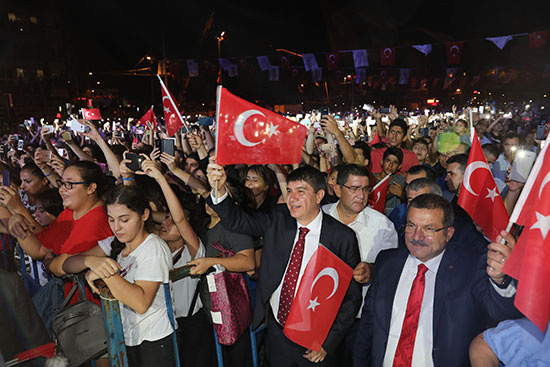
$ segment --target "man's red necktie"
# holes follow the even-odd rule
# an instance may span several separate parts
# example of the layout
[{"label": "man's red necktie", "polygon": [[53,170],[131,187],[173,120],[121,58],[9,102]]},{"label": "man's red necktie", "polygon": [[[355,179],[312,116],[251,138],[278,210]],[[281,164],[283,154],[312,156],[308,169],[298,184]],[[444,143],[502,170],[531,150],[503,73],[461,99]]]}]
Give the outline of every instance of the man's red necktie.
[{"label": "man's red necktie", "polygon": [[394,359],[393,366],[396,367],[410,367],[412,363],[412,358],[419,320],[419,318],[425,286],[425,274],[428,269],[424,264],[419,264],[417,274],[413,282],[408,301],[404,320],[399,340]]},{"label": "man's red necktie", "polygon": [[305,237],[309,230],[308,228],[300,227],[299,230],[299,236],[292,252],[290,262],[286,271],[284,278],[280,296],[277,318],[281,325],[284,326],[288,317],[294,296],[298,278],[300,271],[305,245]]}]

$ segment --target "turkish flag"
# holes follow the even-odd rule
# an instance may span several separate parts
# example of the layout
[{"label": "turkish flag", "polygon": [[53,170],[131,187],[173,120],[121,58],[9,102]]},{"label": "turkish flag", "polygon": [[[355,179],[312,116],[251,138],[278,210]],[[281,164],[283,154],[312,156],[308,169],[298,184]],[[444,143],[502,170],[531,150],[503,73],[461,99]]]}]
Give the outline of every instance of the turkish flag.
[{"label": "turkish flag", "polygon": [[153,110],[153,107],[151,107],[138,121],[137,125],[140,125],[147,126],[147,122],[151,122],[156,129],[157,123],[156,117]]},{"label": "turkish flag", "polygon": [[168,136],[172,136],[185,124],[173,97],[169,91],[164,84],[162,80],[159,75],[157,75],[161,85],[163,108],[164,110],[165,122]]},{"label": "turkish flag", "polygon": [[448,66],[449,65],[456,65],[460,64],[463,48],[463,43],[461,40],[460,42],[456,42],[446,43],[447,59]]},{"label": "turkish flag", "polygon": [[503,270],[507,274],[518,281],[518,287],[514,302],[517,308],[542,331],[546,329],[550,315],[550,238],[549,234],[550,226],[550,188],[546,186],[550,181],[550,154],[546,145],[539,155],[513,212],[512,219],[516,216],[516,210],[520,210],[515,223],[525,226],[511,254],[506,261]]},{"label": "turkish flag", "polygon": [[280,67],[284,70],[290,70],[291,68],[291,66],[290,61],[288,56],[284,55],[280,57]]},{"label": "turkish flag", "polygon": [[492,173],[488,165],[475,131],[473,140],[459,195],[458,203],[472,218],[482,229],[489,239],[494,242],[496,238],[506,227],[509,220],[509,216],[504,204],[503,200],[496,186]]},{"label": "turkish flag", "polygon": [[320,244],[306,266],[295,297],[292,303],[283,332],[293,342],[313,351],[319,351],[326,338],[335,319],[353,275],[353,269],[330,251]]},{"label": "turkish flag", "polygon": [[333,71],[338,69],[339,58],[339,54],[337,53],[329,53],[326,55],[327,63],[327,70],[329,71]]},{"label": "turkish flag", "polygon": [[381,66],[391,66],[395,65],[395,48],[383,48],[382,50],[381,48],[380,62]]},{"label": "turkish flag", "polygon": [[301,162],[302,149],[307,132],[307,127],[286,118],[278,114],[253,104],[232,94],[222,87],[218,85],[217,98],[217,110],[216,159],[219,164],[292,164]]},{"label": "turkish flag", "polygon": [[546,31],[541,31],[539,32],[533,32],[528,34],[530,48],[538,48],[542,46],[546,43],[547,33]]},{"label": "turkish flag", "polygon": [[368,201],[368,205],[372,208],[384,214],[385,208],[386,198],[389,179],[392,176],[390,175],[385,176],[380,182],[379,181],[371,191],[369,195]]},{"label": "turkish flag", "polygon": [[102,118],[100,112],[101,111],[97,108],[87,109],[83,108],[81,109],[83,117],[83,118],[89,120],[101,120]]}]

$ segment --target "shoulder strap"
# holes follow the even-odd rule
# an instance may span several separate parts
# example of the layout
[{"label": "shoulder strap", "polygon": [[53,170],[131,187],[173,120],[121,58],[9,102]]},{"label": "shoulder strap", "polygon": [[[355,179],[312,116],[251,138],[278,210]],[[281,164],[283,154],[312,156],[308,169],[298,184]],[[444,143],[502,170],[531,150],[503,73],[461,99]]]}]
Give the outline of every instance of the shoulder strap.
[{"label": "shoulder strap", "polygon": [[193,315],[193,313],[198,297],[200,291],[200,287],[202,282],[202,277],[200,277],[198,282],[197,283],[196,287],[189,310],[188,311],[187,317],[189,317]]},{"label": "shoulder strap", "polygon": [[173,258],[173,264],[175,265],[180,259],[185,248],[185,245],[179,249],[177,253]]}]

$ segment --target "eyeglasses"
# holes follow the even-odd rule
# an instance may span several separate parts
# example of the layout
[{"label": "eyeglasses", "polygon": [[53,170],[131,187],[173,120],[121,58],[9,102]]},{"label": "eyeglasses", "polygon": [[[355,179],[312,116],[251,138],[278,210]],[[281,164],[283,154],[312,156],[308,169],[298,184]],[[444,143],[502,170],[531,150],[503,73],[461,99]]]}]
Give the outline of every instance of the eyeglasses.
[{"label": "eyeglasses", "polygon": [[56,182],[59,188],[63,186],[68,190],[72,190],[73,189],[73,185],[77,185],[86,184],[86,182],[74,182],[64,181],[61,179],[57,179]]},{"label": "eyeglasses", "polygon": [[435,229],[429,226],[422,227],[410,222],[407,222],[404,226],[405,233],[410,234],[414,233],[417,229],[421,231],[423,235],[429,237],[433,236],[437,233],[449,227],[445,226],[437,229]]},{"label": "eyeglasses", "polygon": [[364,193],[368,193],[370,189],[370,187],[368,186],[362,186],[364,187],[356,186],[348,186],[344,184],[339,185],[342,186],[348,189],[350,192],[354,194],[360,191],[361,189]]}]

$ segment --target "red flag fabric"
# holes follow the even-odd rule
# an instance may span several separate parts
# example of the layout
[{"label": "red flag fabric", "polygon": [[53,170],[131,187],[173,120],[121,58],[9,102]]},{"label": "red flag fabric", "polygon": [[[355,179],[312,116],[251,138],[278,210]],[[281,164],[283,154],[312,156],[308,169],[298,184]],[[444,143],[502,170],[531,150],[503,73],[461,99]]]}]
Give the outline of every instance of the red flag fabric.
[{"label": "red flag fabric", "polygon": [[307,127],[286,118],[278,114],[253,104],[234,95],[222,87],[218,85],[217,100],[217,112],[216,159],[219,164],[292,164],[301,162],[302,149],[307,132]]},{"label": "red flag fabric", "polygon": [[307,264],[295,297],[292,303],[290,310],[283,332],[292,341],[304,347],[314,351],[319,351],[328,334],[340,307],[353,275],[353,269],[321,244]]},{"label": "red flag fabric", "polygon": [[102,118],[100,112],[101,111],[97,108],[87,109],[83,108],[81,109],[83,117],[83,118],[89,120],[101,120]]},{"label": "red flag fabric", "polygon": [[157,127],[157,122],[156,117],[153,110],[153,107],[151,107],[138,121],[137,125],[140,125],[147,126],[147,122],[148,122],[152,123],[155,128]]},{"label": "red flag fabric", "polygon": [[339,54],[337,53],[329,53],[326,55],[327,61],[327,70],[330,71],[334,71],[338,69],[339,58]]},{"label": "red flag fabric", "polygon": [[[542,331],[546,330],[550,316],[550,237],[548,233],[550,229],[550,187],[546,187],[550,180],[550,151],[546,149],[540,154],[544,154],[540,168],[534,166],[530,174],[536,175],[532,185],[519,214],[516,224],[525,226],[511,254],[506,261],[503,271],[510,276],[518,281],[518,287],[514,302],[517,308]],[[524,190],[528,190],[529,178]]]},{"label": "red flag fabric", "polygon": [[447,43],[446,45],[447,57],[447,61],[448,65],[456,65],[460,64],[463,48],[463,42],[461,41],[459,42],[455,42]]},{"label": "red flag fabric", "polygon": [[168,136],[172,136],[185,124],[176,104],[175,105],[175,100],[169,91],[164,84],[160,76],[157,75],[161,85],[163,107],[164,111],[165,121]]},{"label": "red flag fabric", "polygon": [[368,205],[372,208],[384,214],[385,212],[385,207],[387,191],[390,175],[387,175],[386,177],[376,184],[369,194]]},{"label": "red flag fabric", "polygon": [[542,46],[546,43],[547,36],[547,32],[545,31],[541,31],[539,32],[535,32],[529,33],[529,42],[530,48],[538,48]]},{"label": "red flag fabric", "polygon": [[509,216],[497,187],[490,169],[488,165],[475,131],[473,140],[459,195],[458,203],[472,218],[482,229],[489,239],[494,242],[501,231],[505,229],[509,220]]},{"label": "red flag fabric", "polygon": [[391,66],[395,65],[395,48],[385,48],[381,49],[381,57],[380,62],[381,66]]}]

